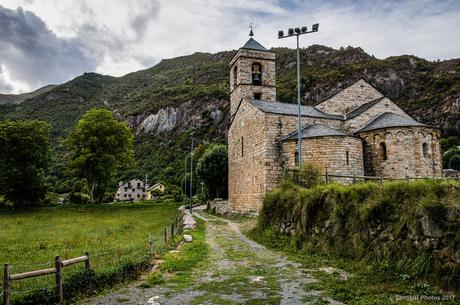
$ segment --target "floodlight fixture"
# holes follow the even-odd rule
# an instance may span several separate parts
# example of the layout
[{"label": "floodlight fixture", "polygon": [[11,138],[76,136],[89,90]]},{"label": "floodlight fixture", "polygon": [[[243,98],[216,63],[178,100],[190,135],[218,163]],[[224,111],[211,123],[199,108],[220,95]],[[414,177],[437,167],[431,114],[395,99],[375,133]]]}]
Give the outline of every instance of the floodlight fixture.
[{"label": "floodlight fixture", "polygon": [[282,38],[284,35],[284,31],[282,30],[281,29],[278,33],[278,38]]},{"label": "floodlight fixture", "polygon": [[319,28],[319,24],[317,23],[312,26],[312,31],[317,32]]},{"label": "floodlight fixture", "polygon": [[294,34],[294,30],[291,28],[289,28],[288,31],[288,35],[293,35]]},{"label": "floodlight fixture", "polygon": [[302,33],[308,32],[307,31],[307,27],[305,26],[304,25],[301,29]]},{"label": "floodlight fixture", "polygon": [[300,34],[301,32],[300,28],[296,27],[298,28],[295,28],[294,30],[296,34]]}]

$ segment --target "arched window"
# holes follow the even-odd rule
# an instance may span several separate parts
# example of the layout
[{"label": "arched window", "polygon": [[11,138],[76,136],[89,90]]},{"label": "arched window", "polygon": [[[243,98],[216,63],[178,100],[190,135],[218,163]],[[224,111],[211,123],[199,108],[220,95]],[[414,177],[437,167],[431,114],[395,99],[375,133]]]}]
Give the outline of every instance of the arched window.
[{"label": "arched window", "polygon": [[233,84],[235,88],[237,85],[237,66],[235,65],[233,72]]},{"label": "arched window", "polygon": [[349,152],[347,149],[346,154],[346,165],[349,165]]},{"label": "arched window", "polygon": [[387,151],[386,144],[383,142],[381,142],[379,146],[380,146],[380,154],[383,160],[387,160]]},{"label": "arched window", "polygon": [[261,85],[262,79],[262,68],[260,63],[253,63],[252,68],[252,84],[257,86]]},{"label": "arched window", "polygon": [[428,152],[428,145],[427,143],[423,143],[422,146],[423,156],[424,158],[428,158],[429,157]]}]

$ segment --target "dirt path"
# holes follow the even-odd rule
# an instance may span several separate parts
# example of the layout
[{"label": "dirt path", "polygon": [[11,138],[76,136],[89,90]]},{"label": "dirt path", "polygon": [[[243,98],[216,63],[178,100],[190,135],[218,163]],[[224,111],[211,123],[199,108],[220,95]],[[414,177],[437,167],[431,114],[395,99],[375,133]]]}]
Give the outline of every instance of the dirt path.
[{"label": "dirt path", "polygon": [[206,240],[210,247],[209,257],[189,274],[184,276],[189,280],[168,282],[151,288],[141,288],[138,283],[118,292],[92,299],[87,305],[114,304],[177,305],[196,304],[281,304],[285,305],[296,304],[342,304],[331,299],[314,289],[317,280],[311,276],[297,264],[249,239],[240,230],[241,224],[219,218],[206,214],[196,214],[206,222]]}]

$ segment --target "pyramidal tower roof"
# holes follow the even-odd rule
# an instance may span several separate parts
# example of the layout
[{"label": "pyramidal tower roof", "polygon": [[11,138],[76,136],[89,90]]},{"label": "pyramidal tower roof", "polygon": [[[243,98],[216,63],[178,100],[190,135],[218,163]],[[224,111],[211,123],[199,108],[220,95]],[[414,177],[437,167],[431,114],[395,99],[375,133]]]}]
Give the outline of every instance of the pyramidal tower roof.
[{"label": "pyramidal tower roof", "polygon": [[268,51],[267,49],[258,42],[251,37],[244,45],[244,46],[240,48],[245,49],[247,49],[263,51]]}]

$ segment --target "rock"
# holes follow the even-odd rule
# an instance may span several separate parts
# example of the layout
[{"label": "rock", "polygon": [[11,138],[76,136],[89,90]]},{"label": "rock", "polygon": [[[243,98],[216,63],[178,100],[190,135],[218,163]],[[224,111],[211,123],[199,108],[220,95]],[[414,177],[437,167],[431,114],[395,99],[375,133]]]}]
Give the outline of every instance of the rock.
[{"label": "rock", "polygon": [[423,232],[424,235],[428,237],[441,238],[444,234],[444,233],[440,227],[428,216],[423,216],[420,220]]},{"label": "rock", "polygon": [[327,228],[331,227],[331,221],[330,220],[326,220],[324,224],[325,228]]},{"label": "rock", "polygon": [[456,251],[452,256],[452,259],[455,263],[460,264],[460,250]]},{"label": "rock", "polygon": [[191,243],[193,240],[192,236],[187,234],[185,235],[183,235],[183,241],[187,243]]},{"label": "rock", "polygon": [[195,220],[188,210],[187,211],[186,209],[185,214],[183,217],[183,229],[194,229],[196,226],[196,222]]}]

